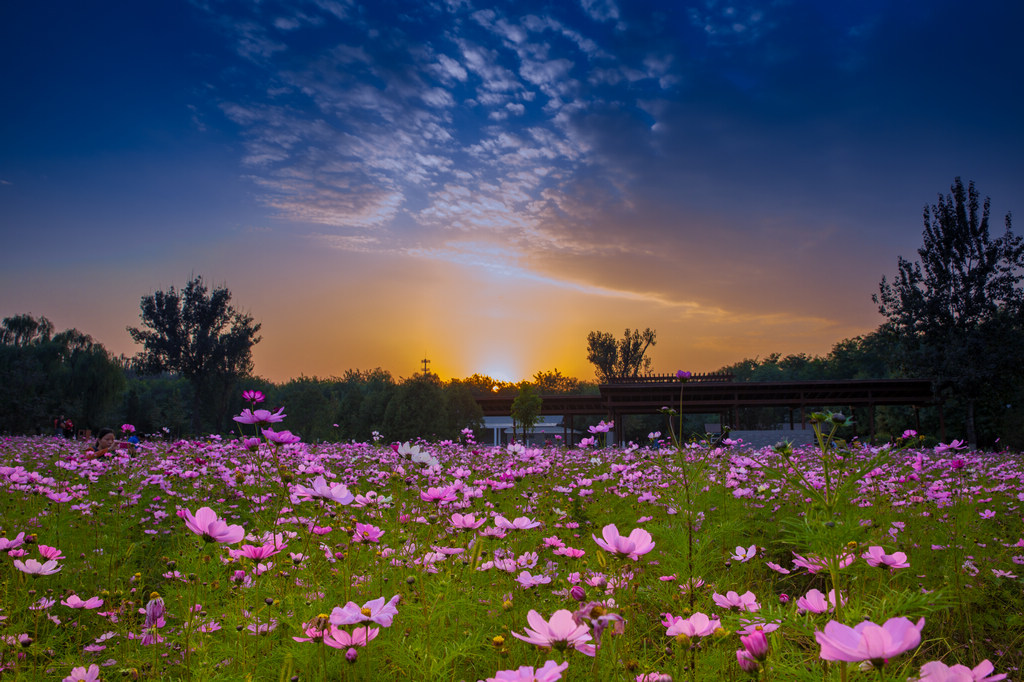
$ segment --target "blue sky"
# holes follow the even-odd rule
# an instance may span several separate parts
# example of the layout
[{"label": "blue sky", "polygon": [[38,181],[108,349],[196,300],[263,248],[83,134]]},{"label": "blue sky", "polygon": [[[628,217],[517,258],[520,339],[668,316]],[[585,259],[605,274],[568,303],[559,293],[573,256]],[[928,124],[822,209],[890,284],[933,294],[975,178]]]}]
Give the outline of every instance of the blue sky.
[{"label": "blue sky", "polygon": [[586,332],[649,326],[659,331],[655,368],[705,370],[771,351],[824,353],[838,340],[871,330],[881,321],[869,298],[900,255],[913,256],[921,240],[921,209],[961,175],[993,198],[995,219],[1024,205],[1024,126],[1020,126],[1024,57],[1015,35],[1024,7],[1012,2],[618,2],[611,0],[548,2],[210,2],[24,4],[0,8],[6,106],[0,108],[0,227],[3,239],[0,316],[29,311],[91,334],[117,353],[134,352],[124,326],[137,323],[139,297],[199,275],[232,289],[236,303],[264,323],[256,371],[275,379],[381,366],[407,376],[426,353],[443,376],[462,376],[478,371],[517,379],[553,366],[584,377]]}]

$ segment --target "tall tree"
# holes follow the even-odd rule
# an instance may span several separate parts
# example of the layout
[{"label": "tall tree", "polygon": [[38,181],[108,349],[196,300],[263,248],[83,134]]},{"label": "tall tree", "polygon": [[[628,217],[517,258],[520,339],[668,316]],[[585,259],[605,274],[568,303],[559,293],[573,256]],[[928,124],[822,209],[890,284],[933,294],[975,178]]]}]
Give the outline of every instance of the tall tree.
[{"label": "tall tree", "polygon": [[990,198],[981,201],[972,181],[965,187],[958,176],[947,195],[939,195],[937,204],[924,208],[923,246],[918,250],[919,262],[898,258],[898,274],[892,283],[883,278],[874,300],[879,306],[879,312],[888,319],[882,329],[898,340],[899,359],[905,372],[932,377],[940,390],[950,392],[965,402],[965,433],[971,445],[976,445],[975,409],[979,400],[996,397],[1004,381],[1021,375],[1024,303],[1024,243],[1012,230],[1010,213],[1005,216],[1005,234],[994,239],[989,232]]},{"label": "tall tree", "polygon": [[645,356],[648,348],[656,344],[656,332],[649,328],[642,331],[626,328],[622,339],[617,341],[611,333],[593,331],[588,334],[588,361],[595,365],[596,374],[601,381],[617,378],[637,377],[640,373],[650,371],[651,359]]},{"label": "tall tree", "polygon": [[128,331],[135,342],[144,345],[138,356],[138,364],[143,370],[154,373],[165,371],[177,373],[189,380],[194,389],[192,420],[192,432],[199,432],[201,411],[204,402],[213,405],[221,422],[230,393],[239,377],[250,374],[252,370],[252,347],[261,340],[257,334],[261,327],[250,315],[239,312],[230,303],[232,293],[225,287],[208,289],[201,277],[193,277],[180,292],[172,286],[167,292],[159,291],[141,298],[141,328],[128,327]]},{"label": "tall tree", "polygon": [[513,439],[515,436],[516,426],[521,427],[524,440],[539,420],[542,407],[542,398],[530,383],[524,381],[520,386],[518,395],[513,399],[511,413],[513,421]]}]

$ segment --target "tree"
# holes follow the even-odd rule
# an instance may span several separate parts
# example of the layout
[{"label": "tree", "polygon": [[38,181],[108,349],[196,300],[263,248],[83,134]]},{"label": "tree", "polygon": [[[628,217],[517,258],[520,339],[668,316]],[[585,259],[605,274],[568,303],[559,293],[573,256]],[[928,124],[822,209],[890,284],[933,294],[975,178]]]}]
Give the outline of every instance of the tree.
[{"label": "tree", "polygon": [[93,341],[91,337],[73,328],[54,334],[53,324],[44,317],[34,318],[30,315],[22,314],[3,319],[0,323],[0,384],[5,388],[0,394],[0,414],[4,415],[4,428],[15,432],[30,433],[50,428],[54,417],[63,413],[84,428],[95,428],[108,423],[124,389],[125,381],[123,372],[103,346]]},{"label": "tree", "polygon": [[553,371],[538,371],[534,376],[534,384],[540,393],[545,394],[575,394],[581,392],[581,383],[578,379],[564,376],[556,367]]},{"label": "tree", "polygon": [[197,433],[200,429],[201,405],[212,405],[220,423],[224,419],[230,394],[238,378],[250,374],[253,368],[252,347],[261,340],[257,334],[261,327],[250,315],[239,312],[230,303],[232,293],[224,286],[209,291],[201,277],[193,277],[179,293],[173,286],[166,292],[158,291],[141,299],[141,328],[127,327],[134,342],[144,345],[137,358],[140,369],[152,373],[167,371],[177,373],[186,378],[193,386],[192,430]]},{"label": "tree", "polygon": [[642,333],[639,329],[633,330],[626,328],[623,338],[617,341],[611,333],[593,331],[588,336],[588,361],[595,365],[597,376],[603,382],[613,378],[622,378],[637,377],[640,373],[650,371],[651,359],[645,356],[647,349],[656,344],[656,332],[647,327]]},{"label": "tree", "polygon": [[972,446],[976,445],[975,408],[980,400],[998,400],[1010,381],[1020,376],[1022,363],[1024,292],[1020,285],[1024,274],[1024,243],[1012,230],[1010,213],[1005,216],[1005,233],[996,239],[989,235],[990,198],[979,204],[979,194],[971,181],[966,189],[958,176],[947,196],[939,195],[937,204],[924,208],[923,246],[918,250],[919,262],[898,258],[898,273],[892,284],[883,277],[879,293],[872,298],[887,321],[881,330],[897,340],[897,357],[903,372],[932,377],[938,388],[964,400],[966,437]]},{"label": "tree", "polygon": [[430,372],[416,375],[400,384],[387,406],[384,417],[384,435],[389,439],[405,441],[420,437],[432,439],[454,437],[448,430],[449,421],[445,397],[439,378]]},{"label": "tree", "polygon": [[518,395],[513,399],[511,413],[513,421],[513,438],[515,438],[516,425],[521,426],[524,439],[539,421],[542,404],[542,398],[530,383],[524,381],[520,386]]}]

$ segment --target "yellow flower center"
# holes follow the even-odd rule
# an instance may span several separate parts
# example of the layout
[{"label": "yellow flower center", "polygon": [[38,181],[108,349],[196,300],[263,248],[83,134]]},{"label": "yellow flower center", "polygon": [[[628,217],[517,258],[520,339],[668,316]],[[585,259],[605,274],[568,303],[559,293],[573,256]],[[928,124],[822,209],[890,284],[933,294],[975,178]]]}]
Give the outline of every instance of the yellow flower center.
[{"label": "yellow flower center", "polygon": [[371,617],[372,611],[368,608],[365,607],[361,609],[361,614],[367,617]]}]

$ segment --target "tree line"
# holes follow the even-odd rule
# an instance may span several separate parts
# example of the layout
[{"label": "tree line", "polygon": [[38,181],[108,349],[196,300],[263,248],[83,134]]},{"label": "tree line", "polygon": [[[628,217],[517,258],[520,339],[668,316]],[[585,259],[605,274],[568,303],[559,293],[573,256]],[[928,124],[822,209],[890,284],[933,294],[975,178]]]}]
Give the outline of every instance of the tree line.
[{"label": "tree line", "polygon": [[[393,441],[417,437],[455,438],[463,428],[479,425],[481,417],[475,394],[515,395],[513,418],[527,430],[540,412],[540,395],[562,393],[597,393],[597,384],[562,375],[558,370],[537,372],[532,381],[509,383],[479,374],[445,383],[429,372],[398,381],[385,370],[353,371],[327,379],[303,377],[278,385],[253,377],[252,348],[259,340],[260,324],[233,306],[227,287],[210,288],[196,276],[181,291],[174,289],[141,297],[141,325],[127,330],[142,349],[132,358],[115,358],[87,335],[73,328],[57,333],[47,318],[21,314],[3,319],[0,332],[0,432],[33,433],[48,430],[57,416],[65,414],[86,428],[129,422],[144,433],[193,434],[230,431],[232,415],[241,410],[241,387],[262,389],[272,404],[288,406],[290,427],[308,440],[366,440],[378,432]],[[946,402],[946,426],[974,444],[1024,446],[1024,241],[1012,231],[1011,214],[1005,215],[1003,235],[990,234],[990,201],[957,177],[949,192],[923,211],[924,234],[917,261],[899,257],[893,281],[883,278],[873,299],[885,321],[873,333],[838,342],[826,357],[772,354],[762,359],[745,359],[717,370],[745,381],[918,377],[933,379],[935,392]],[[657,343],[655,331],[626,329],[621,339],[600,331],[589,333],[587,353],[599,383],[618,377],[635,377],[651,369],[648,351]],[[757,423],[779,419],[778,410],[748,417]],[[929,412],[925,428],[938,432],[937,416]],[[881,414],[882,434],[887,414],[897,414],[899,407]],[[905,415],[898,415],[890,423],[905,423]]]}]

